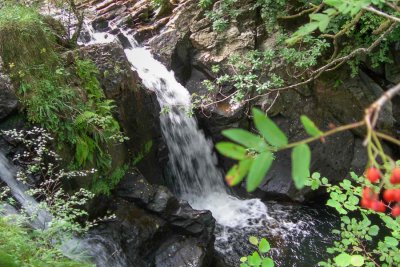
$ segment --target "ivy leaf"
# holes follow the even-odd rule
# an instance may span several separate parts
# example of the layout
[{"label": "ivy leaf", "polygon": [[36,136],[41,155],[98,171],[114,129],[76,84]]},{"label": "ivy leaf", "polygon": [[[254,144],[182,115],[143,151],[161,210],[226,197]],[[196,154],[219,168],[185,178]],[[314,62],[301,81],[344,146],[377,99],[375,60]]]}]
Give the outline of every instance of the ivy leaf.
[{"label": "ivy leaf", "polygon": [[364,264],[364,258],[360,255],[352,255],[351,258],[350,262],[351,264],[352,265],[357,267],[365,265]]},{"label": "ivy leaf", "polygon": [[262,138],[248,131],[241,129],[228,129],[230,130],[226,130],[222,131],[222,135],[223,135],[231,140],[236,142],[248,148],[251,148],[256,150],[260,152],[266,149],[267,145]]},{"label": "ivy leaf", "polygon": [[237,145],[233,143],[227,142],[221,142],[215,145],[216,149],[223,155],[230,158],[238,160],[243,160],[248,158],[247,155],[247,151],[244,147]]},{"label": "ivy leaf", "polygon": [[253,246],[257,246],[259,242],[257,237],[253,236],[250,236],[249,239],[250,244],[255,245]]},{"label": "ivy leaf", "polygon": [[314,137],[319,136],[323,134],[316,126],[307,116],[303,115],[300,117],[301,123],[302,123],[305,130],[310,136]]},{"label": "ivy leaf", "polygon": [[334,262],[336,263],[338,267],[346,267],[350,265],[351,263],[351,256],[349,254],[345,253],[342,253],[340,254],[334,258]]},{"label": "ivy leaf", "polygon": [[284,146],[288,144],[288,141],[286,136],[272,120],[265,115],[265,113],[255,108],[253,108],[253,114],[254,118],[253,118],[255,125],[259,132],[260,132],[267,142],[276,147],[280,147]]},{"label": "ivy leaf", "polygon": [[321,32],[324,32],[326,29],[330,21],[330,17],[328,15],[319,13],[315,13],[317,14],[310,14],[309,16],[311,20],[319,22],[318,23],[318,27]]},{"label": "ivy leaf", "polygon": [[265,258],[262,260],[262,263],[261,267],[274,267],[274,263],[272,259],[270,258]]},{"label": "ivy leaf", "polygon": [[273,160],[273,156],[271,152],[267,151],[260,154],[254,159],[249,171],[249,173],[247,179],[246,188],[248,192],[251,192],[255,190],[261,182],[271,165]]},{"label": "ivy leaf", "polygon": [[248,172],[253,161],[252,159],[241,160],[238,164],[235,164],[227,173],[225,177],[226,183],[230,186],[234,186],[240,183]]},{"label": "ivy leaf", "polygon": [[311,158],[311,152],[307,144],[301,144],[293,148],[292,155],[292,177],[295,185],[297,189],[301,189],[305,186],[307,179],[310,175],[309,171]]},{"label": "ivy leaf", "polygon": [[270,249],[270,245],[268,241],[264,238],[262,238],[259,243],[258,246],[259,251],[262,253],[267,253]]},{"label": "ivy leaf", "polygon": [[240,263],[241,262],[243,263],[247,261],[247,257],[241,257],[240,259]]}]

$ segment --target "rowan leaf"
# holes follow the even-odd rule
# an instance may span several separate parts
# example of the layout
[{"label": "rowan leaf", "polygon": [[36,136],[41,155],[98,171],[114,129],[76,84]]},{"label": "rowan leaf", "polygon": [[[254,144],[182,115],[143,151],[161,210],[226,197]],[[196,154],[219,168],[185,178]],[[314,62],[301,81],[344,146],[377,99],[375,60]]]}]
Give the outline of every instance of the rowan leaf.
[{"label": "rowan leaf", "polygon": [[254,159],[249,171],[249,173],[247,179],[246,188],[248,192],[251,192],[255,190],[259,185],[264,178],[273,161],[273,156],[271,152],[267,151],[260,154]]},{"label": "rowan leaf", "polygon": [[254,118],[253,119],[256,127],[260,133],[269,144],[276,147],[280,147],[284,146],[288,144],[288,141],[286,136],[272,120],[265,115],[265,113],[255,108],[253,108],[253,114]]},{"label": "rowan leaf", "polygon": [[243,160],[248,158],[247,154],[247,150],[243,147],[233,143],[229,142],[219,142],[221,143],[217,143],[215,147],[221,154],[227,157],[238,160]]},{"label": "rowan leaf", "polygon": [[293,148],[292,155],[292,177],[295,185],[297,189],[301,189],[305,186],[308,176],[309,178],[310,172],[309,172],[311,157],[311,152],[308,145],[306,144],[301,144]]},{"label": "rowan leaf", "polygon": [[314,137],[319,136],[323,134],[318,128],[307,116],[303,115],[300,118],[300,120],[305,130],[310,136]]},{"label": "rowan leaf", "polygon": [[254,149],[260,152],[266,149],[268,146],[263,139],[256,135],[248,131],[241,129],[230,129],[222,131],[222,135],[223,135],[231,140],[240,144],[248,148]]},{"label": "rowan leaf", "polygon": [[247,174],[253,161],[252,159],[247,159],[241,161],[233,166],[227,173],[225,177],[226,183],[230,186],[234,186],[240,183]]}]

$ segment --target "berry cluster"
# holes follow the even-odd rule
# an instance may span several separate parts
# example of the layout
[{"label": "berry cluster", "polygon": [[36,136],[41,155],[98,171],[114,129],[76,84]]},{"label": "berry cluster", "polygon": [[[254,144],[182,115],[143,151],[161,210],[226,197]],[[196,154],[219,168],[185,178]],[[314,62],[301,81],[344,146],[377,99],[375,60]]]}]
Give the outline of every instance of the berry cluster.
[{"label": "berry cluster", "polygon": [[[362,197],[360,203],[361,207],[373,210],[377,212],[386,212],[387,207],[391,208],[391,215],[395,217],[400,216],[400,188],[393,188],[384,190],[382,196],[383,200],[379,200],[379,194],[375,192],[369,187],[364,187],[362,191]],[[368,180],[372,183],[377,183],[380,179],[380,172],[376,168],[372,167],[366,171],[365,175]],[[400,184],[400,168],[395,167],[392,171],[390,176],[389,181],[391,185],[396,185]],[[392,203],[398,203],[393,205]],[[385,201],[387,204],[386,206]]]}]

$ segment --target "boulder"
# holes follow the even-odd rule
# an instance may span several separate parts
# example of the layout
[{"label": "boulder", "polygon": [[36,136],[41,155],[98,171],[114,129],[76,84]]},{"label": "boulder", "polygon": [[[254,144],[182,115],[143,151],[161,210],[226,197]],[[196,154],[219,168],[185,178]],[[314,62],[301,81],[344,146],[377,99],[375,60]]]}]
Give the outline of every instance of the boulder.
[{"label": "boulder", "polygon": [[192,238],[187,238],[180,236],[174,236],[163,243],[158,249],[156,253],[155,260],[155,267],[185,267],[189,266],[194,267],[210,266],[207,258],[207,254],[205,249],[201,246]]},{"label": "boulder", "polygon": [[[209,266],[213,258],[213,251],[215,221],[209,211],[201,211],[193,210],[187,202],[178,201],[165,187],[151,184],[137,171],[131,169],[114,191],[112,198],[108,200],[108,209],[116,215],[115,219],[103,222],[92,230],[86,238],[90,243],[90,247],[97,243],[101,245],[101,251],[114,249],[116,253],[110,258],[112,264],[123,262],[123,266],[186,266],[205,267]],[[101,256],[97,266],[111,266],[104,263]]]},{"label": "boulder", "polygon": [[197,236],[202,238],[208,243],[212,238],[214,230],[215,221],[210,211],[201,211],[195,210],[185,201],[179,200],[164,186],[149,184],[144,176],[134,170],[127,173],[115,190],[115,195],[127,201],[132,202],[149,211],[156,214],[166,221],[170,227],[182,233]]}]

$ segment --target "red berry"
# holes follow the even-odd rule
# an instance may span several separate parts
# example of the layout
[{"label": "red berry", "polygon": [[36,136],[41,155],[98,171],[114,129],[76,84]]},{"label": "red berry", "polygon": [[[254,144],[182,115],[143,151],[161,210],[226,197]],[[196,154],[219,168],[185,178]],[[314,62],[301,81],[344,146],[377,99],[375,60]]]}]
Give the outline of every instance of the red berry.
[{"label": "red berry", "polygon": [[391,214],[394,218],[395,217],[400,216],[400,206],[396,206],[394,207],[393,208]]},{"label": "red berry", "polygon": [[399,201],[400,203],[400,189],[394,189],[394,201]]},{"label": "red berry", "polygon": [[390,177],[390,182],[393,184],[400,184],[400,168],[397,167],[393,169]]},{"label": "red berry", "polygon": [[378,170],[376,168],[372,167],[367,170],[365,176],[366,174],[367,179],[372,183],[376,183],[379,179],[380,178],[380,174]]},{"label": "red berry", "polygon": [[369,199],[363,198],[362,198],[360,202],[360,206],[364,208],[369,209],[371,208],[371,201]]},{"label": "red berry", "polygon": [[383,194],[383,198],[386,202],[390,203],[389,202],[395,201],[397,200],[396,196],[397,198],[397,190],[395,189],[386,189]]},{"label": "red berry", "polygon": [[381,201],[373,201],[371,204],[371,209],[377,212],[385,212],[386,208],[385,204]]},{"label": "red berry", "polygon": [[371,190],[372,189],[368,187],[364,187],[362,191],[362,197],[368,200],[377,200],[378,197],[376,193]]}]

